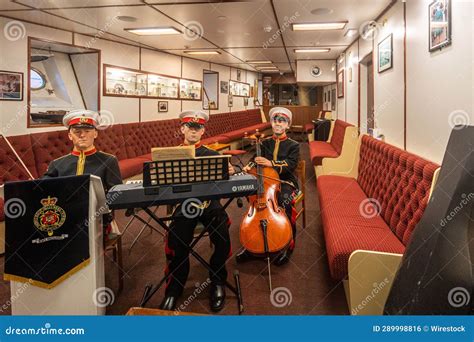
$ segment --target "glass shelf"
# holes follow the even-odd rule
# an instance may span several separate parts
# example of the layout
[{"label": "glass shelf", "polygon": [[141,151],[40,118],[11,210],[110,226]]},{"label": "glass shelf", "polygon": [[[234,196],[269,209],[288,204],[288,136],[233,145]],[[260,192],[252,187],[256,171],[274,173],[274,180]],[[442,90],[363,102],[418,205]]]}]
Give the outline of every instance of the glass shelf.
[{"label": "glass shelf", "polygon": [[194,80],[182,79],[175,77],[151,73],[144,71],[118,67],[111,65],[104,64],[103,75],[104,75],[103,86],[103,96],[110,96],[134,97],[151,98],[181,99],[188,100],[202,100],[202,82]]}]

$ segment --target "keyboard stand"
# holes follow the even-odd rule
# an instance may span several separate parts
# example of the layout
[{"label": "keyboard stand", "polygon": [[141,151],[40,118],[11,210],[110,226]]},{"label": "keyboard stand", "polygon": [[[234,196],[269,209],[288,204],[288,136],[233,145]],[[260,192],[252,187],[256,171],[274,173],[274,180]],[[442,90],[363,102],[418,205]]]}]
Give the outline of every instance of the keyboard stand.
[{"label": "keyboard stand", "polygon": [[[122,233],[122,235],[124,234],[131,224],[135,219],[138,220],[143,223],[143,225],[140,231],[136,237],[135,237],[130,246],[128,249],[129,253],[131,253],[131,251],[134,246],[146,228],[148,227],[152,230],[164,236],[163,232],[159,230],[150,224],[150,223],[152,219],[150,216],[146,222],[142,217],[139,216],[137,211],[134,209],[131,210],[127,210],[125,215],[127,216],[131,216],[131,217],[129,221],[125,227]],[[157,209],[158,211],[159,206],[157,206],[153,212],[156,213]]]},{"label": "keyboard stand", "polygon": [[[196,236],[188,247],[190,254],[202,264],[210,273],[212,271],[210,264],[197,253],[194,248],[205,234],[209,231],[210,225],[207,225],[197,237]],[[168,279],[173,274],[171,272],[164,276],[157,285],[148,284],[145,288],[140,307],[144,307],[152,297]],[[239,315],[241,315],[244,309],[240,284],[240,281],[238,276],[238,272],[234,272],[235,287],[226,280],[225,285],[228,289],[236,295]],[[142,208],[146,213],[166,231],[170,231],[165,222],[174,220],[172,216],[160,218],[148,208]],[[224,204],[223,209],[225,210],[233,200],[233,198],[229,198]]]}]

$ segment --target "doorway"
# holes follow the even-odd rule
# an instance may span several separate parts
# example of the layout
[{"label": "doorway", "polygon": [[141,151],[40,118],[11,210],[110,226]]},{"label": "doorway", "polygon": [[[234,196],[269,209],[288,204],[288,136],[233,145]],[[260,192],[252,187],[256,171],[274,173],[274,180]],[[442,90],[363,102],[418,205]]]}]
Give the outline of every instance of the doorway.
[{"label": "doorway", "polygon": [[374,87],[373,62],[372,51],[360,61],[360,129],[361,133],[369,133],[375,128],[374,121],[375,123],[374,114]]}]

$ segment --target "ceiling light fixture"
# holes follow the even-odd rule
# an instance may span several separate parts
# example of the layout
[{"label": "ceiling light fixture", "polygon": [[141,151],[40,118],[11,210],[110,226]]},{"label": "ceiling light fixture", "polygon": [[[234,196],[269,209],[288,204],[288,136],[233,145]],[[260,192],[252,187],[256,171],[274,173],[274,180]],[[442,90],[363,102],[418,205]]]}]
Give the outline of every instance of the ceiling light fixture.
[{"label": "ceiling light fixture", "polygon": [[246,60],[247,63],[252,64],[270,64],[273,62],[269,60]]},{"label": "ceiling light fixture", "polygon": [[308,23],[304,23],[292,24],[292,27],[293,31],[319,30],[338,30],[342,29],[346,26],[347,22],[348,21],[340,21],[338,22],[330,22]]},{"label": "ceiling light fixture", "polygon": [[125,31],[139,35],[149,36],[156,35],[174,35],[181,34],[183,33],[179,30],[173,27],[151,27],[147,28],[126,28],[124,29]]},{"label": "ceiling light fixture", "polygon": [[214,50],[206,51],[204,50],[200,51],[194,50],[196,51],[184,51],[184,53],[191,55],[215,55],[222,54],[218,51],[212,51]]},{"label": "ceiling light fixture", "polygon": [[330,48],[309,48],[307,49],[295,49],[294,52],[297,53],[326,53],[330,51]]}]

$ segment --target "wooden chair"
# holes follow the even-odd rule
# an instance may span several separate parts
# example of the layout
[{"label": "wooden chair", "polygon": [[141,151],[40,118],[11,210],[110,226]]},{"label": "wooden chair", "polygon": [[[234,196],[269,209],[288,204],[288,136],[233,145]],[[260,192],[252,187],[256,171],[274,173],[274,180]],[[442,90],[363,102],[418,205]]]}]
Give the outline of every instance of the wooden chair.
[{"label": "wooden chair", "polygon": [[[305,202],[305,162],[304,160],[300,160],[296,169],[296,174],[298,178],[300,184],[300,188],[299,192],[294,201],[295,209],[296,207],[297,213],[296,219],[297,221],[301,215],[303,218],[303,229],[307,228],[306,227],[306,212],[305,207],[306,209]],[[301,208],[298,210],[297,206],[300,204],[301,202]]]},{"label": "wooden chair", "polygon": [[123,287],[123,283],[124,273],[123,269],[122,246],[122,234],[120,233],[114,236],[106,241],[104,251],[105,252],[112,250],[113,254],[113,262],[117,265],[118,269],[118,282],[119,284],[118,293],[122,292]]}]

